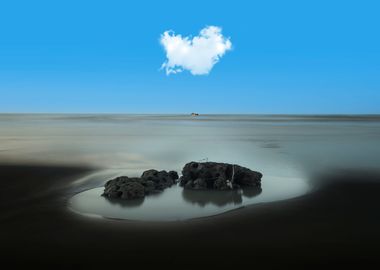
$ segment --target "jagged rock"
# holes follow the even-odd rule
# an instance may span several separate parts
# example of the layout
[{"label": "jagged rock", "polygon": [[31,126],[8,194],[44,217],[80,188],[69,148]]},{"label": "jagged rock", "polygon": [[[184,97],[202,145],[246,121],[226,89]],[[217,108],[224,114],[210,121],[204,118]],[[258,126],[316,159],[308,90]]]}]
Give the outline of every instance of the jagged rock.
[{"label": "jagged rock", "polygon": [[180,185],[187,189],[201,189],[228,190],[249,187],[261,187],[261,182],[262,174],[244,167],[237,165],[225,163],[209,162],[190,162],[185,165],[182,171],[182,176],[180,179]]},{"label": "jagged rock", "polygon": [[158,171],[153,169],[145,171],[140,178],[144,181],[142,182],[150,181],[154,183],[154,186],[156,190],[162,190],[173,185],[176,181],[178,179],[178,175],[176,172],[172,171],[168,172],[164,171]]},{"label": "jagged rock", "polygon": [[102,195],[111,199],[118,198],[127,200],[134,199],[143,198],[145,195],[161,191],[175,184],[178,178],[178,174],[174,171],[167,172],[165,171],[158,171],[153,169],[143,172],[140,178],[136,177],[130,178],[126,176],[121,176],[106,182],[104,191]]},{"label": "jagged rock", "polygon": [[[237,165],[225,163],[207,162],[190,162],[185,165],[182,171],[182,175],[180,179],[180,185],[186,189],[205,190],[209,189],[216,190],[230,190],[251,187],[255,189],[249,192],[253,195],[261,191],[261,182],[262,174],[244,167]],[[174,171],[159,171],[152,169],[143,172],[142,177],[135,177],[131,178],[126,176],[121,176],[106,182],[103,196],[113,199],[118,198],[126,200],[143,198],[148,194],[159,192],[171,186],[177,182],[178,178],[178,173]]]},{"label": "jagged rock", "polygon": [[176,180],[179,179],[178,173],[175,171],[169,171],[168,173],[171,178]]},{"label": "jagged rock", "polygon": [[130,182],[120,187],[120,190],[122,193],[120,197],[122,199],[130,199],[143,198],[145,195],[145,189],[143,185],[141,183],[137,182]]}]

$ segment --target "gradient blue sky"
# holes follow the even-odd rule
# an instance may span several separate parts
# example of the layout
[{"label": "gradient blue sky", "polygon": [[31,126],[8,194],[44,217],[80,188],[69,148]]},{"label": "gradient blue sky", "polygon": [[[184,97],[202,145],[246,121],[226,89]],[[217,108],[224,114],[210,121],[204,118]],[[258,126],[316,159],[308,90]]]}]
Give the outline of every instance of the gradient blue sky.
[{"label": "gradient blue sky", "polygon": [[[122,113],[188,113],[194,111],[204,113],[380,113],[380,1],[207,1],[125,1],[13,1],[0,2],[0,112],[99,112]],[[168,76],[159,69],[166,57],[159,43],[160,34],[169,29],[184,35],[196,35],[205,25],[216,25],[223,27],[223,34],[231,37],[234,49],[226,54],[208,76],[193,76],[189,72]]]}]

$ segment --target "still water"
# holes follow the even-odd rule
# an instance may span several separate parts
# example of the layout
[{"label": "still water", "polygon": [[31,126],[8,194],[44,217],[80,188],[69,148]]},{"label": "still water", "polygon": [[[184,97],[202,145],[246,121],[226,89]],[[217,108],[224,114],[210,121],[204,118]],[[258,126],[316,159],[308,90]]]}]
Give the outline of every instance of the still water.
[{"label": "still water", "polygon": [[[108,217],[147,220],[177,220],[219,214],[245,205],[286,199],[304,194],[309,191],[316,175],[326,174],[335,170],[380,168],[380,116],[352,116],[348,115],[334,116],[244,115],[203,115],[196,117],[185,115],[47,114],[0,114],[0,163],[31,164],[84,165],[100,168],[98,172],[81,179],[76,179],[71,188],[77,195],[70,200],[69,207],[79,213]],[[264,175],[262,181],[262,190],[261,194],[209,193],[205,194],[184,191],[176,186],[156,196],[150,196],[132,206],[118,203],[112,203],[99,196],[101,189],[95,189],[104,185],[107,180],[117,175],[138,176],[146,169],[173,170],[179,172],[186,163],[192,161],[199,161],[206,158],[210,161],[238,164],[260,172]]]},{"label": "still water", "polygon": [[[261,190],[253,188],[248,188],[243,190],[225,191],[204,191],[183,189],[177,185],[167,189],[161,193],[146,196],[144,199],[130,200],[110,200],[101,196],[103,191],[103,187],[96,188],[87,190],[76,195],[69,201],[69,208],[78,213],[90,216],[132,220],[149,221],[169,221],[184,220],[215,215],[235,209],[247,205],[287,199],[304,194],[309,188],[304,178],[273,176],[268,175],[263,178]],[[91,177],[102,177],[102,174]]]}]

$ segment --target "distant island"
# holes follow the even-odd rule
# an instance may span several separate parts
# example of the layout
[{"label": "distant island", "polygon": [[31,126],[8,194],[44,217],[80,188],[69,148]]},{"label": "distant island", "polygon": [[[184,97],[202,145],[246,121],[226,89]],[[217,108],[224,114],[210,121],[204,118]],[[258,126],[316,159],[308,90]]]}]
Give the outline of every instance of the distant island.
[{"label": "distant island", "polygon": [[195,113],[193,112],[192,111],[191,116],[199,116],[199,113]]}]

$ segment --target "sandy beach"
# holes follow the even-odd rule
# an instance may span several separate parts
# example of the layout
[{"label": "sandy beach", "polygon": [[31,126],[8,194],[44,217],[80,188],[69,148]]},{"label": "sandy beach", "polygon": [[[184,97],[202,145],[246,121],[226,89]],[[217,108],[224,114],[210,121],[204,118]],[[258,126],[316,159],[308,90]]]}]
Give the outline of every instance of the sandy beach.
[{"label": "sandy beach", "polygon": [[[248,141],[254,145],[264,161],[262,168],[270,172],[270,167],[264,166],[270,157],[281,155],[280,151],[284,151],[288,160],[304,160],[303,168],[307,168],[310,191],[306,194],[290,199],[246,206],[220,215],[178,222],[145,222],[86,217],[70,211],[67,202],[76,192],[103,184],[90,182],[79,185],[72,185],[75,181],[104,168],[99,167],[100,161],[111,156],[107,149],[115,150],[107,139],[110,135],[94,138],[91,129],[121,132],[124,121],[116,124],[119,128],[100,129],[92,120],[85,125],[65,122],[56,125],[36,123],[28,127],[23,120],[18,123],[12,119],[10,125],[3,118],[1,140],[0,191],[0,218],[1,262],[15,266],[39,266],[68,268],[73,267],[93,268],[141,266],[198,267],[207,264],[215,266],[233,267],[247,265],[266,268],[315,267],[353,265],[361,267],[380,264],[378,253],[380,215],[378,210],[380,203],[380,174],[375,165],[377,158],[368,159],[362,164],[358,158],[344,160],[345,168],[340,157],[349,154],[356,146],[349,140],[363,141],[360,145],[363,150],[364,137],[372,144],[372,151],[356,152],[356,157],[376,157],[378,128],[377,121],[366,121],[358,123],[339,121],[345,140],[340,144],[333,140],[335,147],[348,150],[336,157],[328,156],[318,163],[321,152],[328,153],[333,138],[340,134],[335,124],[329,129],[298,121],[286,126],[273,121],[264,126],[255,123],[251,130],[246,128],[253,121],[242,121],[241,126],[226,130],[239,133],[239,142]],[[224,121],[204,122],[191,120],[184,125],[191,125],[191,130],[203,131],[203,138],[197,137],[196,143],[209,144],[211,149],[215,149],[207,136],[214,136],[216,143],[220,142],[219,132],[210,131],[209,126],[217,129],[228,124]],[[79,156],[76,143],[70,153],[60,151],[62,145],[69,145],[72,137],[55,135],[56,130],[66,130],[68,126],[77,127],[66,132],[76,134],[75,140],[90,143],[83,146]],[[123,161],[132,167],[124,169],[131,172],[153,164],[142,165],[135,155],[124,156],[118,153],[113,161],[114,168]],[[289,146],[300,131],[307,140],[300,147]],[[317,130],[321,131],[317,138],[304,135],[307,126],[312,134]],[[266,140],[248,136],[252,131],[262,133]],[[168,155],[166,166],[183,154]],[[176,137],[175,148],[181,140],[187,140],[194,135]],[[143,152],[150,158],[151,143]],[[165,137],[156,130],[151,138]],[[324,149],[318,153],[311,140]],[[335,168],[326,169],[326,158]],[[242,148],[238,148],[243,158],[248,157]],[[311,152],[307,161],[302,154],[307,151]],[[166,122],[165,129],[178,125]],[[92,143],[97,144],[91,156]],[[38,124],[46,128],[38,132]],[[121,140],[116,135],[110,141]],[[358,167],[351,166],[356,159]],[[115,145],[123,146],[120,141],[116,141]],[[303,148],[310,143],[310,149]],[[301,158],[296,159],[296,151]],[[221,149],[217,154],[224,155]],[[273,137],[269,138],[268,129]],[[46,126],[54,126],[51,130]],[[47,148],[40,147],[49,144]],[[163,126],[162,120],[158,125]]]},{"label": "sandy beach", "polygon": [[78,266],[95,268],[128,266],[132,264],[143,265],[152,265],[163,264],[168,266],[210,264],[217,266],[228,266],[245,265],[247,261],[256,266],[269,267],[313,266],[349,265],[356,264],[362,267],[379,263],[378,251],[380,218],[378,207],[380,203],[380,173],[343,172],[330,175],[329,181],[310,194],[290,200],[247,207],[217,216],[184,222],[154,223],[135,222],[95,218],[89,218],[74,214],[66,208],[67,198],[72,195],[67,188],[72,178],[91,172],[89,168],[15,165],[1,165],[0,169],[1,189],[1,217],[2,261],[15,265],[36,265],[69,267]]}]

